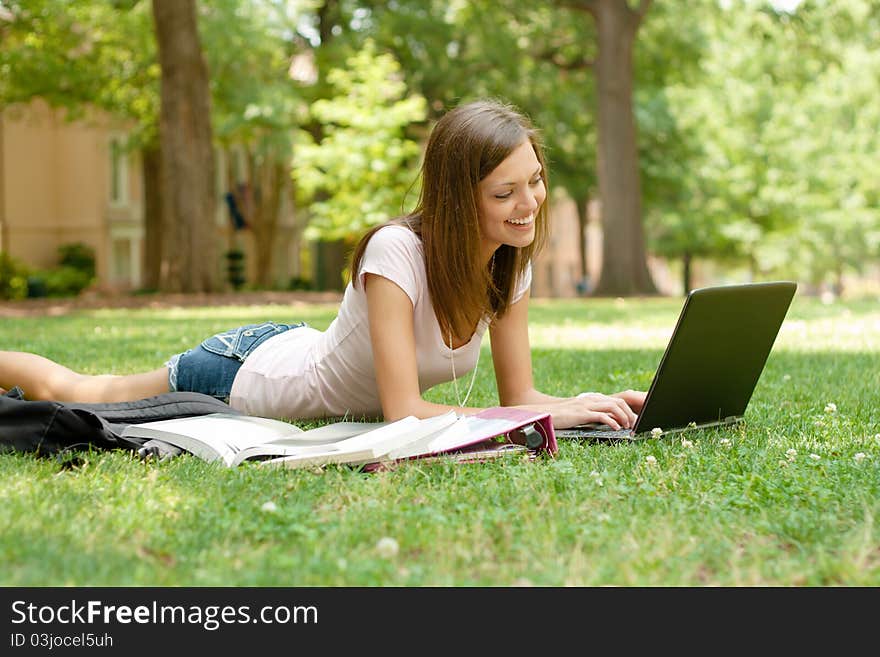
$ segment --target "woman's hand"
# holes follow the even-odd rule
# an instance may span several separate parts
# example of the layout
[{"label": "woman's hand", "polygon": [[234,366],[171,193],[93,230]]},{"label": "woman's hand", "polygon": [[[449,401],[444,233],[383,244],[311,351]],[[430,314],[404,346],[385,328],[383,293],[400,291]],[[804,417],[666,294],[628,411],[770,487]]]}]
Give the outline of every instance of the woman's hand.
[{"label": "woman's hand", "polygon": [[641,410],[647,393],[638,391],[628,390],[611,395],[595,393],[583,393],[577,397],[562,399],[545,409],[550,412],[555,428],[562,429],[582,424],[593,423],[607,424],[614,430],[633,428],[637,418],[636,413]]},{"label": "woman's hand", "polygon": [[647,393],[644,391],[628,390],[612,394],[611,396],[619,398],[626,402],[629,407],[636,413],[640,413],[644,404]]}]

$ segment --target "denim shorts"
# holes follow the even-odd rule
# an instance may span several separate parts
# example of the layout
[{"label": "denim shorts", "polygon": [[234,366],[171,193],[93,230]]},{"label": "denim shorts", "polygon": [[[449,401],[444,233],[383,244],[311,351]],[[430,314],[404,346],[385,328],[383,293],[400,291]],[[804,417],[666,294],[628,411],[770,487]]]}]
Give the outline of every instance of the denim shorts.
[{"label": "denim shorts", "polygon": [[199,346],[173,356],[165,364],[168,368],[169,391],[185,391],[203,393],[228,403],[234,378],[245,359],[260,345],[270,338],[291,329],[302,327],[305,323],[286,324],[271,322],[266,322],[259,324],[250,324],[219,333],[203,341]]}]

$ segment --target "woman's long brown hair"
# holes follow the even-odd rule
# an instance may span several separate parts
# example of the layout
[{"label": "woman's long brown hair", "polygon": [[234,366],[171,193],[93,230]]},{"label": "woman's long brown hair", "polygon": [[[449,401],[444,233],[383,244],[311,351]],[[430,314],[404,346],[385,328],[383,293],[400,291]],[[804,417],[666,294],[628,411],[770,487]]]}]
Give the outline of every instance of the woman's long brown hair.
[{"label": "woman's long brown hair", "polygon": [[376,231],[387,225],[403,225],[412,230],[422,240],[429,293],[444,339],[451,334],[462,340],[471,336],[480,318],[488,316],[489,320],[503,316],[511,303],[517,278],[523,274],[530,260],[542,247],[549,231],[546,198],[535,216],[535,240],[528,247],[519,248],[503,245],[498,248],[488,266],[481,258],[481,233],[479,219],[478,184],[527,139],[531,142],[547,185],[547,169],[542,147],[536,130],[527,118],[510,105],[494,100],[482,100],[460,106],[446,113],[438,122],[429,137],[421,169],[421,191],[416,208],[409,214],[373,228],[358,243],[352,258],[353,285],[359,285],[359,266],[368,242]]}]

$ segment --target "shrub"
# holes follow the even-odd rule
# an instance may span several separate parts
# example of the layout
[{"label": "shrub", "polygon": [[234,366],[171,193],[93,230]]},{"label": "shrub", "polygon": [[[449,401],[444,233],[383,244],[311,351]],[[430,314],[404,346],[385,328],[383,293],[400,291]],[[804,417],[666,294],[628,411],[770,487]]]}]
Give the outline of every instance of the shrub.
[{"label": "shrub", "polygon": [[62,267],[69,267],[87,274],[89,278],[94,278],[96,269],[94,249],[89,245],[82,243],[73,243],[63,245],[59,247],[59,263]]},{"label": "shrub", "polygon": [[244,251],[237,249],[231,249],[224,254],[227,261],[227,266],[228,280],[234,289],[238,290],[242,288],[246,281],[245,274],[245,265],[244,263],[245,255]]},{"label": "shrub", "polygon": [[27,267],[22,263],[5,252],[0,252],[0,298],[7,300],[12,300],[25,298],[28,294],[28,282],[27,284],[28,271]]},{"label": "shrub", "polygon": [[95,277],[95,255],[92,247],[83,243],[72,243],[61,245],[58,250],[60,266],[55,268],[36,271],[27,277],[27,297],[53,297],[76,296],[84,289],[91,285]]},{"label": "shrub", "polygon": [[312,281],[306,278],[297,276],[291,278],[288,284],[288,290],[297,291],[303,290],[307,291],[312,289]]},{"label": "shrub", "polygon": [[75,296],[92,283],[94,277],[87,272],[71,266],[64,266],[44,271],[42,275],[45,286],[46,295],[51,297],[68,296]]}]

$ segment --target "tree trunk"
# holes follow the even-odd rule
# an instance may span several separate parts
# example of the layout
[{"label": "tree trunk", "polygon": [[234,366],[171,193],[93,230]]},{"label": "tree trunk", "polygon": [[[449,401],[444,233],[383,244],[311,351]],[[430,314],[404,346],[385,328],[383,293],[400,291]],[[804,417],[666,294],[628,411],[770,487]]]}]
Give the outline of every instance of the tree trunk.
[{"label": "tree trunk", "polygon": [[260,287],[271,287],[275,284],[273,267],[282,191],[284,186],[284,175],[289,176],[289,167],[282,162],[266,156],[252,169],[254,176],[254,193],[255,207],[253,227],[256,256],[256,281]]},{"label": "tree trunk", "polygon": [[162,260],[159,288],[171,292],[210,292],[218,289],[219,271],[214,222],[215,214],[214,163],[210,117],[210,96],[207,67],[202,52],[196,22],[195,0],[152,0],[152,4],[161,73],[160,129],[163,202]]},{"label": "tree trunk", "polygon": [[834,275],[833,292],[836,298],[839,299],[844,295],[844,279],[843,268],[840,259],[837,259],[836,264],[834,267]]},{"label": "tree trunk", "polygon": [[638,9],[631,9],[625,0],[598,0],[590,5],[597,26],[599,47],[595,69],[598,89],[598,172],[599,194],[602,202],[603,250],[601,273],[594,294],[601,296],[625,296],[658,293],[647,267],[645,242],[643,229],[636,126],[633,109],[633,48],[640,21],[650,2],[642,0]]},{"label": "tree trunk", "polygon": [[578,223],[578,237],[579,275],[576,285],[577,294],[580,296],[588,295],[592,289],[592,282],[590,278],[588,262],[588,223],[589,219],[588,212],[589,194],[580,193],[573,195],[573,200],[576,208]]},{"label": "tree trunk", "polygon": [[144,271],[143,288],[156,291],[159,287],[161,260],[162,234],[162,206],[160,153],[158,144],[152,144],[145,147],[142,151],[142,169],[144,196]]},{"label": "tree trunk", "polygon": [[317,241],[314,266],[315,270],[315,289],[322,291],[342,291],[345,286],[342,277],[342,273],[347,264],[347,246],[344,240],[336,240],[332,241]]},{"label": "tree trunk", "polygon": [[579,238],[578,245],[580,265],[580,277],[582,282],[587,282],[589,276],[587,251],[588,252],[587,232],[588,226],[588,209],[589,197],[585,195],[583,196],[574,196],[574,201],[577,209],[578,225],[578,234]]},{"label": "tree trunk", "polygon": [[288,175],[285,189],[290,209],[290,218],[292,222],[292,227],[289,248],[289,252],[294,255],[290,271],[292,279],[300,281],[307,280],[311,282],[313,278],[312,273],[303,273],[302,259],[303,239],[309,216],[307,212],[297,206],[296,199],[296,190],[295,183],[290,175]]}]

